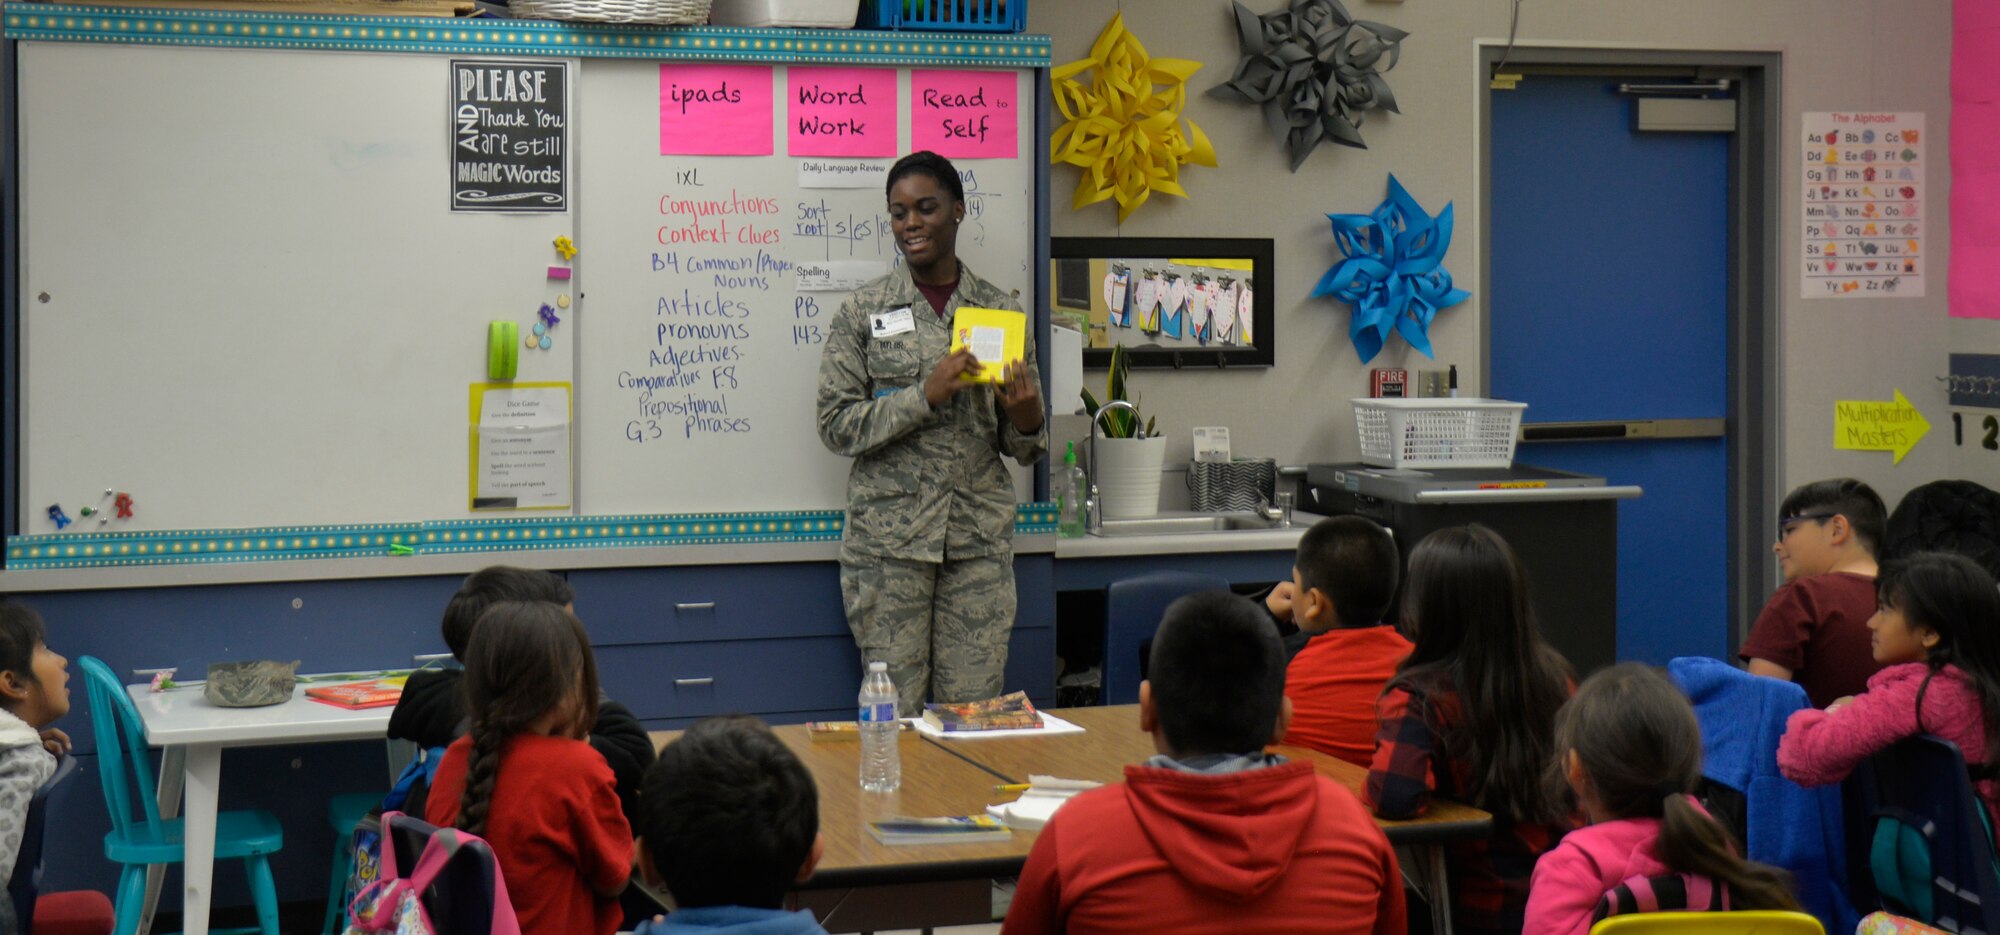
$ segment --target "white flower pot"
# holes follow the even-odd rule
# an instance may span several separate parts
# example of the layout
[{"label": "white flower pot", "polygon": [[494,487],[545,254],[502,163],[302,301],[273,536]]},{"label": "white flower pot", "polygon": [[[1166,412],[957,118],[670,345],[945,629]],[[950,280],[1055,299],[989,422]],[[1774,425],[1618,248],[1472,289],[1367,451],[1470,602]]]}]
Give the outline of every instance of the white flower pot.
[{"label": "white flower pot", "polygon": [[1107,519],[1143,518],[1157,515],[1166,443],[1164,435],[1142,439],[1099,438],[1095,441],[1096,479],[1101,500],[1101,515]]}]

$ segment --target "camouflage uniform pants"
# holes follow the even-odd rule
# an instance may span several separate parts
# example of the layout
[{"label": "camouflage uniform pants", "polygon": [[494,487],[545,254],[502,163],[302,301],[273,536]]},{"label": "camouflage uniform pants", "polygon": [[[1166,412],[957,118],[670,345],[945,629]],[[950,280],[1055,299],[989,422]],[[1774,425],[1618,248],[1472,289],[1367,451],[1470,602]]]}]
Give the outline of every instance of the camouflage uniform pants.
[{"label": "camouflage uniform pants", "polygon": [[845,612],[864,664],[884,660],[900,695],[900,710],[906,717],[921,711],[927,692],[934,701],[970,701],[1000,695],[1017,599],[1011,554],[947,560],[940,563],[875,557],[843,557],[840,580]]}]

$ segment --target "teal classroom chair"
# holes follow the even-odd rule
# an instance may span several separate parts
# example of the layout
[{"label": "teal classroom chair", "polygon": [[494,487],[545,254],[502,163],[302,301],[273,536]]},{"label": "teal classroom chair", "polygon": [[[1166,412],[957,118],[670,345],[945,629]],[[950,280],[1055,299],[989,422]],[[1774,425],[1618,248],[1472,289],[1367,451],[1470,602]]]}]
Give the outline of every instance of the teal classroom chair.
[{"label": "teal classroom chair", "polygon": [[383,799],[379,793],[347,793],[334,796],[328,803],[328,820],[334,831],[331,880],[329,885],[328,902],[321,935],[337,935],[344,928],[346,917],[346,888],[353,871],[355,850],[354,833],[356,827]]},{"label": "teal classroom chair", "polygon": [[[116,935],[134,935],[143,912],[148,865],[178,863],[184,859],[183,820],[160,818],[142,721],[122,683],[103,661],[87,655],[77,660],[86,677],[102,785],[113,828],[105,837],[105,857],[122,866],[115,901]],[[278,902],[268,856],[282,848],[282,829],[274,814],[262,810],[220,812],[217,817],[215,859],[243,859],[262,935],[278,935]]]}]

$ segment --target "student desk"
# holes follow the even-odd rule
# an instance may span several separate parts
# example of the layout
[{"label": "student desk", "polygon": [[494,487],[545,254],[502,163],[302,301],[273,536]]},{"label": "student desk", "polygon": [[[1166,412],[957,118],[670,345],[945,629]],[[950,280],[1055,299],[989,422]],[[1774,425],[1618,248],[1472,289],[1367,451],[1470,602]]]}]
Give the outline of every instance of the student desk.
[{"label": "student desk", "polygon": [[[1156,752],[1151,734],[1140,731],[1137,704],[1052,710],[1053,714],[1087,729],[1085,733],[1025,738],[1002,738],[941,741],[949,750],[989,770],[1008,783],[1027,782],[1032,774],[1110,783],[1123,780],[1125,765],[1142,763]],[[1461,803],[1439,799],[1420,817],[1407,821],[1377,820],[1391,844],[1409,848],[1418,866],[1404,868],[1429,898],[1434,932],[1447,935],[1452,931],[1443,845],[1451,841],[1491,834],[1491,814]],[[1271,746],[1270,751],[1314,764],[1316,770],[1360,796],[1368,770],[1320,752],[1289,745]]]},{"label": "student desk", "polygon": [[[1155,752],[1151,736],[1139,730],[1137,705],[1055,709],[1051,713],[1085,728],[1085,733],[1030,737],[942,741],[907,732],[901,736],[902,788],[893,795],[863,794],[858,787],[859,743],[851,740],[812,741],[801,724],[774,728],[775,735],[801,759],[814,778],[820,794],[821,829],[827,850],[816,874],[799,893],[799,904],[818,911],[829,930],[949,925],[987,921],[988,879],[1017,876],[1036,835],[1018,830],[1009,842],[928,846],[885,846],[873,840],[865,822],[894,814],[926,816],[976,814],[1010,796],[994,789],[995,784],[1026,782],[1032,773],[1109,782],[1122,781],[1126,765],[1141,763]],[[1390,843],[1411,848],[1419,866],[1407,869],[1427,894],[1447,894],[1442,844],[1491,833],[1490,814],[1456,802],[1436,800],[1426,815],[1411,821],[1379,821]],[[1311,750],[1281,745],[1272,751],[1314,763],[1315,769],[1359,794],[1367,770]],[[862,887],[872,891],[866,900],[889,914],[842,921],[828,918],[831,912],[847,911]],[[1431,898],[1434,932],[1450,933],[1449,896]],[[652,733],[657,747],[671,741],[679,732]],[[835,900],[823,899],[827,890],[843,890]]]},{"label": "student desk", "polygon": [[[385,738],[392,707],[351,710],[306,700],[301,683],[288,703],[254,708],[226,708],[209,704],[198,685],[154,693],[146,683],[126,687],[144,724],[148,745],[164,748],[158,792],[159,812],[164,819],[176,816],[185,790],[183,915],[185,935],[206,935],[209,923],[222,751],[227,748]],[[150,874],[142,931],[149,928],[162,870],[156,866]]]}]

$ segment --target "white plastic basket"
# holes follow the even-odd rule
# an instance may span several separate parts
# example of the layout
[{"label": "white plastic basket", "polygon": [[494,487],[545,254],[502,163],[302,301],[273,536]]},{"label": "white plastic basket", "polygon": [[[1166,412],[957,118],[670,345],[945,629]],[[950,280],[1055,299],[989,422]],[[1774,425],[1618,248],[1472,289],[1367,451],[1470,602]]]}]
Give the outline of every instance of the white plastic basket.
[{"label": "white plastic basket", "polygon": [[516,17],[572,21],[663,25],[700,25],[708,22],[711,0],[511,0],[510,9]]},{"label": "white plastic basket", "polygon": [[848,29],[855,25],[859,8],[859,0],[713,0],[710,21],[713,25],[752,27],[803,27]]},{"label": "white plastic basket", "polygon": [[1479,398],[1352,399],[1363,462],[1368,465],[1396,468],[1503,468],[1511,465],[1525,403]]}]

